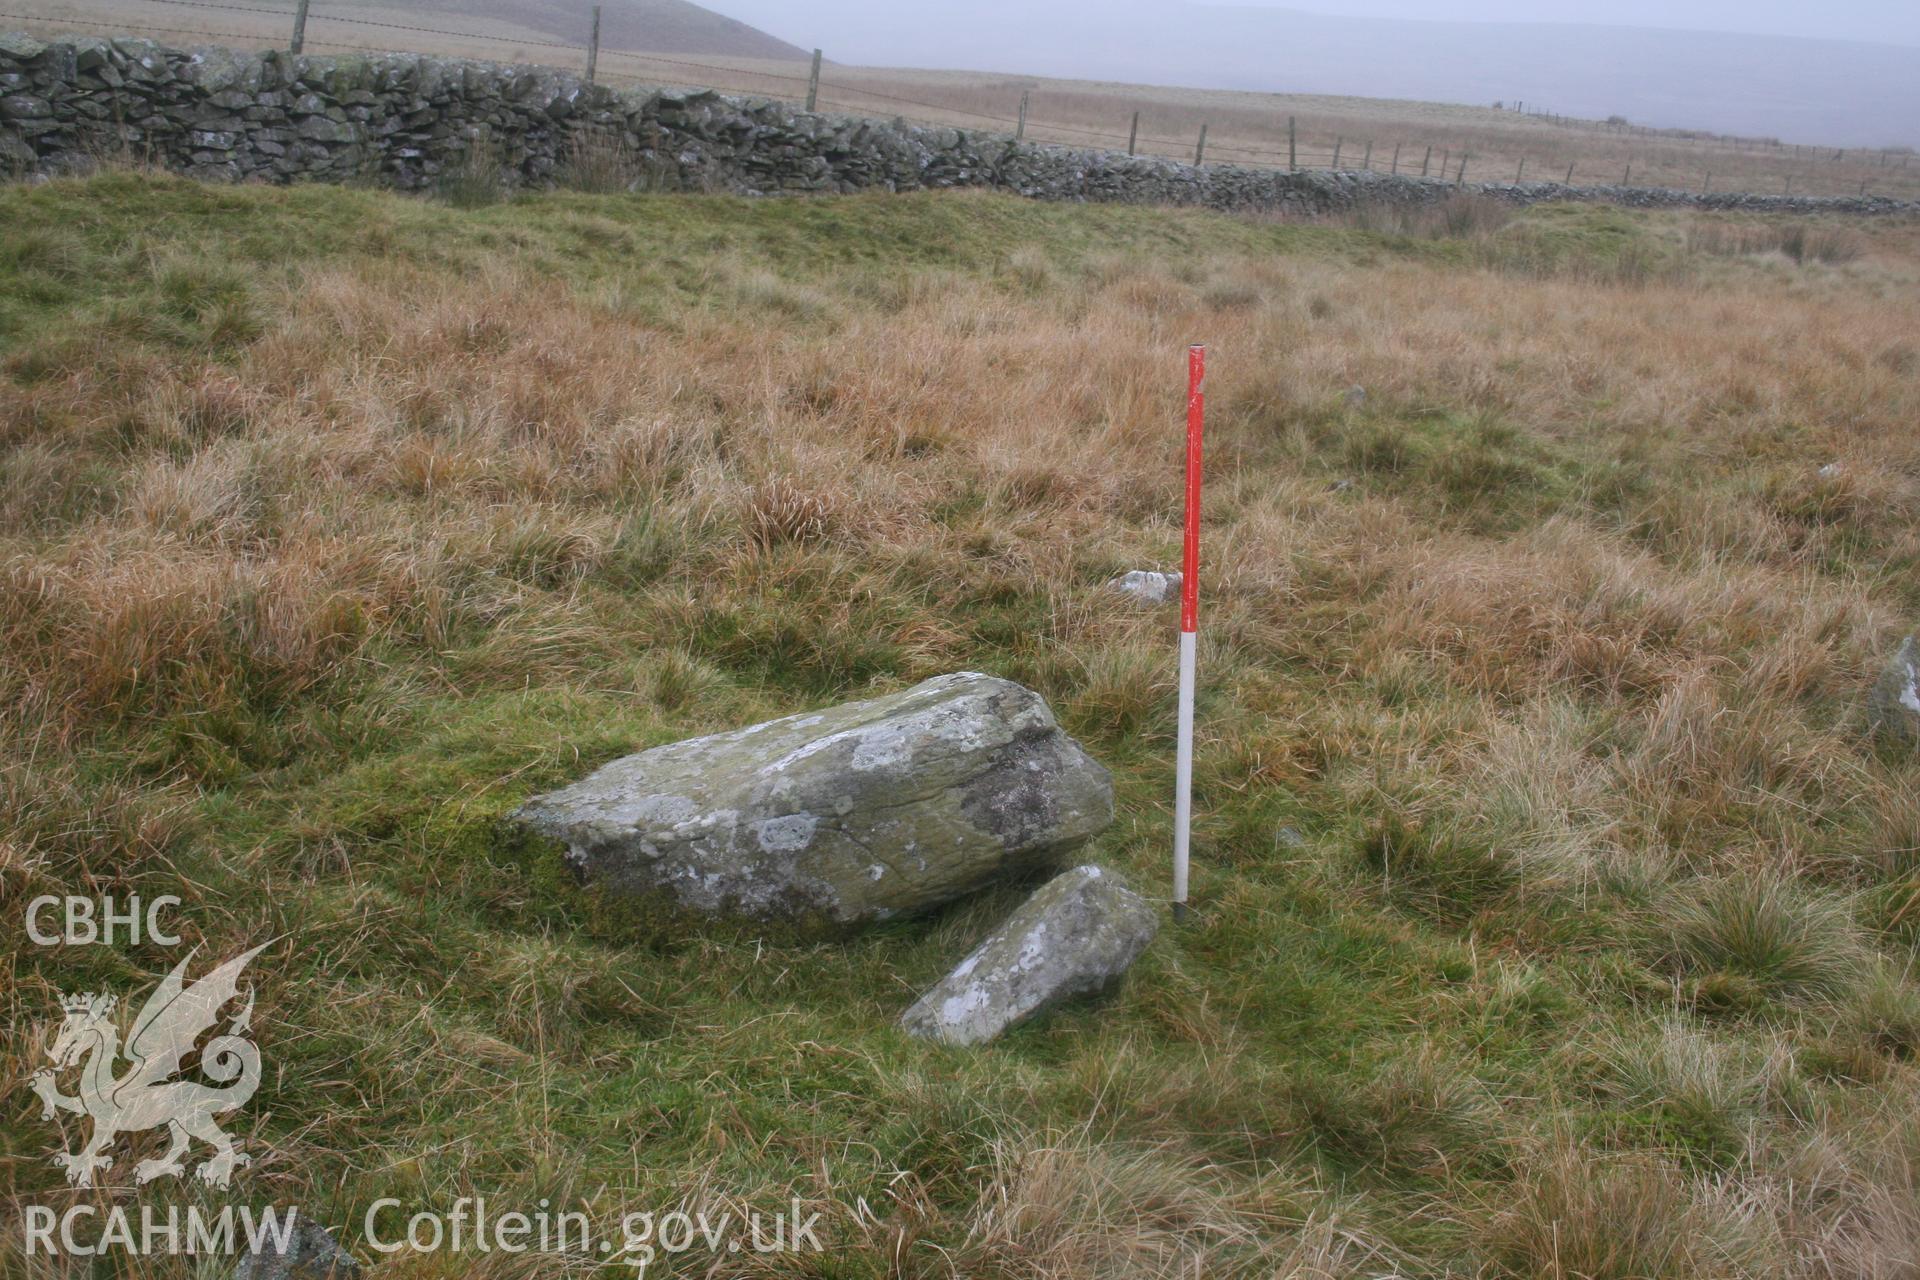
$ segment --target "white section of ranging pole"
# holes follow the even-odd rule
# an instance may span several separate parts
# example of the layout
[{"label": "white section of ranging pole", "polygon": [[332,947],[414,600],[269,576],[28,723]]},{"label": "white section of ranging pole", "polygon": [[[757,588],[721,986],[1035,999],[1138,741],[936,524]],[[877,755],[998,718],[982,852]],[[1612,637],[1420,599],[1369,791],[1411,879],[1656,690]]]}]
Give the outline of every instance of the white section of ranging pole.
[{"label": "white section of ranging pole", "polygon": [[1197,633],[1182,630],[1179,641],[1179,694],[1173,882],[1173,899],[1176,916],[1184,916],[1189,893],[1190,873],[1190,839],[1194,712],[1197,660]]}]

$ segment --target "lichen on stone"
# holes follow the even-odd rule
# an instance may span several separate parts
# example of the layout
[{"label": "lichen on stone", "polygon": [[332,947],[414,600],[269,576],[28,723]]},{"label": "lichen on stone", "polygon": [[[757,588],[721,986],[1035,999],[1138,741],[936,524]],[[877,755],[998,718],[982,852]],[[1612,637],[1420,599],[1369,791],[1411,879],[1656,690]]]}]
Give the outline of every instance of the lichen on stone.
[{"label": "lichen on stone", "polygon": [[989,1040],[1067,1000],[1103,991],[1118,981],[1156,935],[1159,921],[1154,910],[1119,878],[1092,864],[1066,871],[1043,886],[902,1016],[902,1025],[912,1034],[954,1045],[974,1045]]},{"label": "lichen on stone", "polygon": [[610,891],[643,894],[665,889],[679,907],[709,915],[857,924],[924,910],[997,880],[1048,868],[1061,852],[1085,842],[1113,821],[1110,774],[1061,730],[1043,699],[1018,685],[976,672],[932,679],[900,693],[671,744],[612,762],[576,784],[526,802],[515,818],[532,831],[563,841],[581,875]]}]

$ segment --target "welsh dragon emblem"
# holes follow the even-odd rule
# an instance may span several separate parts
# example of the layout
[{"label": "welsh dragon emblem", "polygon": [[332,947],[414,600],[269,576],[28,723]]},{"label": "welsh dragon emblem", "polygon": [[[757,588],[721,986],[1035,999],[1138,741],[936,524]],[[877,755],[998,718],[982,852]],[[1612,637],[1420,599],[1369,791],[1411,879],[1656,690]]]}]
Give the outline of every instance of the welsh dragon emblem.
[{"label": "welsh dragon emblem", "polygon": [[[165,1126],[171,1144],[160,1158],[140,1161],[135,1170],[136,1185],[184,1173],[182,1157],[195,1137],[213,1148],[213,1156],[196,1167],[196,1176],[214,1187],[227,1188],[234,1170],[251,1161],[212,1120],[245,1104],[257,1089],[262,1069],[258,1049],[247,1036],[253,1005],[252,993],[225,1030],[199,1050],[199,1071],[224,1088],[174,1078],[204,1032],[216,1027],[221,1007],[236,997],[241,973],[264,945],[228,961],[188,986],[182,981],[197,947],[162,980],[133,1021],[125,1042],[126,1070],[114,1074],[122,1054],[121,1031],[112,1019],[118,998],[108,994],[67,995],[62,998],[63,1021],[48,1054],[55,1066],[36,1072],[30,1085],[43,1102],[43,1119],[63,1110],[92,1119],[91,1134],[79,1151],[53,1157],[74,1187],[92,1187],[95,1172],[114,1164],[109,1151],[118,1137]],[[57,1073],[81,1064],[77,1097],[59,1093]]]}]

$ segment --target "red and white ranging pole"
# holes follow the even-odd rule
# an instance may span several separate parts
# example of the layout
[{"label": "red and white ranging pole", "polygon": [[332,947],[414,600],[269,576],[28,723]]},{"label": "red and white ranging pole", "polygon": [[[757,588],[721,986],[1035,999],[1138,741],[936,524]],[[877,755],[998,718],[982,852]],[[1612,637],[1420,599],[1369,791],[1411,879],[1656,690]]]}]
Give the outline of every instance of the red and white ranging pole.
[{"label": "red and white ranging pole", "polygon": [[1187,428],[1185,526],[1179,652],[1179,694],[1173,884],[1173,907],[1176,920],[1186,918],[1188,900],[1194,717],[1196,676],[1202,457],[1205,398],[1205,346],[1196,344],[1189,348],[1189,378]]}]

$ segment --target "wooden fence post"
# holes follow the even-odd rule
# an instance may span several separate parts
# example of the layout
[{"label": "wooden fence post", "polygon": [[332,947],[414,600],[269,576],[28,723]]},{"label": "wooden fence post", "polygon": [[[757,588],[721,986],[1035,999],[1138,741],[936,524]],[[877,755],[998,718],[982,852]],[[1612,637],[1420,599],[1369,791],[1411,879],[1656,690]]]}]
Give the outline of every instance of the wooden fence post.
[{"label": "wooden fence post", "polygon": [[1701,193],[1703,196],[1710,193],[1711,185],[1711,171],[1709,170],[1706,174],[1704,179]]},{"label": "wooden fence post", "polygon": [[303,53],[305,31],[310,0],[298,0],[289,52],[296,55]]},{"label": "wooden fence post", "polygon": [[1289,172],[1296,172],[1298,168],[1297,161],[1297,135],[1296,118],[1290,115],[1288,122],[1288,142]]},{"label": "wooden fence post", "polygon": [[1572,187],[1575,168],[1577,161],[1569,163],[1565,184]]},{"label": "wooden fence post", "polygon": [[1524,156],[1520,158],[1515,179],[1516,185],[1523,182],[1526,162],[1526,158]]},{"label": "wooden fence post", "polygon": [[1402,144],[1396,143],[1391,165],[1391,174],[1397,175],[1399,162],[1402,148]]},{"label": "wooden fence post", "polygon": [[1463,152],[1456,181],[1456,186],[1463,186],[1468,164],[1470,157],[1470,152]]},{"label": "wooden fence post", "polygon": [[1370,171],[1371,154],[1373,147],[1373,143],[1370,138],[1365,145],[1365,150],[1363,158],[1363,171]]},{"label": "wooden fence post", "polygon": [[805,109],[809,113],[815,112],[817,107],[819,85],[822,61],[822,51],[816,48],[813,52]]},{"label": "wooden fence post", "polygon": [[1421,176],[1424,178],[1429,177],[1432,148],[1430,143],[1426,148],[1421,170]]},{"label": "wooden fence post", "polygon": [[1130,157],[1136,154],[1140,113],[1137,111],[1133,113],[1129,136],[1128,153]]},{"label": "wooden fence post", "polygon": [[1632,163],[1629,158],[1621,184],[1624,187],[1630,185]]},{"label": "wooden fence post", "polygon": [[1337,136],[1335,145],[1332,156],[1331,167],[1334,171],[1338,171],[1340,166],[1340,159],[1343,143],[1343,137]]},{"label": "wooden fence post", "polygon": [[602,6],[596,3],[592,8],[592,13],[585,78],[588,83],[594,83],[596,76],[600,39]]},{"label": "wooden fence post", "polygon": [[1196,150],[1194,163],[1196,167],[1203,165],[1208,128],[1207,123],[1203,122],[1200,129]]},{"label": "wooden fence post", "polygon": [[1023,91],[1019,107],[1016,140],[1023,140],[1026,132],[1029,105],[1030,91]]}]

